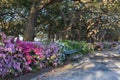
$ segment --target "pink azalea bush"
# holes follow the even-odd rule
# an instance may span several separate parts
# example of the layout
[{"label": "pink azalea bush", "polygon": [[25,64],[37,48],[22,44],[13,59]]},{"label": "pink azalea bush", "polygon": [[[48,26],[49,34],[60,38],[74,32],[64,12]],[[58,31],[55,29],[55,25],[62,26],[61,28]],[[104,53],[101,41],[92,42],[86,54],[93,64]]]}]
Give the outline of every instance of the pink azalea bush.
[{"label": "pink azalea bush", "polygon": [[56,66],[61,63],[60,59],[60,55],[59,52],[60,54],[59,50],[60,52],[58,45],[54,43],[50,43],[47,45],[43,44],[39,42],[32,42],[26,41],[22,41],[18,39],[15,40],[15,38],[10,36],[7,37],[4,33],[1,33],[0,36],[1,36],[0,49],[0,79],[5,78],[6,78],[7,75],[7,79],[10,75],[17,76],[23,74],[27,72],[38,70],[49,65],[53,65]]},{"label": "pink azalea bush", "polygon": [[96,42],[95,44],[94,42],[95,50],[103,50],[104,44],[100,42]]},{"label": "pink azalea bush", "polygon": [[112,42],[98,42],[94,43],[95,49],[95,50],[99,50],[108,49],[115,47],[118,45],[118,42],[114,42],[116,41]]},{"label": "pink azalea bush", "polygon": [[52,43],[48,45],[45,50],[45,56],[46,62],[47,64],[57,66],[60,62],[60,54],[57,54],[59,51],[58,45],[54,43]]}]

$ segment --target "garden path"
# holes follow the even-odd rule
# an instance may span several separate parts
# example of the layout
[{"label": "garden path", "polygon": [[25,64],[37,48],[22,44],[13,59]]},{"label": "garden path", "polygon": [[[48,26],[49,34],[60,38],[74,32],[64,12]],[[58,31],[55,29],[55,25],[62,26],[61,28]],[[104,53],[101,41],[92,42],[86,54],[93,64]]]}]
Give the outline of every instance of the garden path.
[{"label": "garden path", "polygon": [[[53,69],[42,74],[39,74],[35,77],[27,79],[30,80],[120,80],[120,47],[119,45],[116,49],[100,51],[96,51],[94,54],[84,57],[82,61],[75,61],[68,64],[64,66],[57,68]],[[26,80],[28,76],[26,78],[22,78],[18,80]]]}]

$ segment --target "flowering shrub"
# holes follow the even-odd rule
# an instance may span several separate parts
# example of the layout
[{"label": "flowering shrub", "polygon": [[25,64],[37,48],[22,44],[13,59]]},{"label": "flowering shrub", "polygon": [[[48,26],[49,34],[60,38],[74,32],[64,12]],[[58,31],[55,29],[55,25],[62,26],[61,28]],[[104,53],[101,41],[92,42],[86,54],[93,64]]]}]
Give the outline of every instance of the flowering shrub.
[{"label": "flowering shrub", "polygon": [[112,42],[111,45],[112,43],[112,47],[116,47],[118,44],[118,42]]},{"label": "flowering shrub", "polygon": [[26,61],[26,59],[25,59],[23,54],[21,53],[14,53],[12,54],[7,51],[5,51],[1,49],[0,50],[0,75],[2,78],[6,76],[7,74],[11,74],[16,76],[20,73],[22,73],[22,71],[26,70],[24,71],[28,71],[29,70],[29,66]]},{"label": "flowering shrub", "polygon": [[57,66],[61,62],[59,51],[60,51],[58,46],[56,45],[58,44],[52,43],[51,43],[47,45],[43,44],[39,42],[34,42],[22,41],[18,39],[15,40],[15,38],[10,36],[8,37],[3,33],[0,34],[1,36],[0,53],[0,79],[6,78],[6,76],[12,75],[17,76],[26,72],[32,71],[40,69],[49,65],[52,65]]},{"label": "flowering shrub", "polygon": [[48,45],[45,51],[46,61],[48,63],[51,65],[57,66],[60,62],[60,54],[57,54],[59,51],[58,45],[54,43],[52,43]]},{"label": "flowering shrub", "polygon": [[100,42],[96,42],[95,44],[94,42],[95,50],[100,50],[98,51],[103,50],[104,46],[104,44]]},{"label": "flowering shrub", "polygon": [[[40,69],[38,68],[42,68],[40,66],[42,59],[43,61],[45,57],[43,48],[42,47],[42,46],[35,45],[35,43],[31,42],[24,41],[20,41],[18,38],[16,41],[16,50],[17,50],[24,53],[25,57],[27,61],[27,62],[32,69],[36,68]],[[36,66],[36,67],[35,68],[35,66]]]},{"label": "flowering shrub", "polygon": [[94,43],[95,49],[95,50],[99,50],[108,49],[115,47],[118,45],[118,42],[109,42],[105,41],[103,42],[98,42]]},{"label": "flowering shrub", "polygon": [[0,79],[1,79],[10,74],[17,76],[18,74],[23,72],[24,71],[28,71],[29,69],[29,65],[27,63],[23,53],[16,50],[15,46],[16,46],[14,43],[14,38],[12,37],[6,37],[6,35],[2,33],[1,36],[1,41],[2,45],[0,45]]}]

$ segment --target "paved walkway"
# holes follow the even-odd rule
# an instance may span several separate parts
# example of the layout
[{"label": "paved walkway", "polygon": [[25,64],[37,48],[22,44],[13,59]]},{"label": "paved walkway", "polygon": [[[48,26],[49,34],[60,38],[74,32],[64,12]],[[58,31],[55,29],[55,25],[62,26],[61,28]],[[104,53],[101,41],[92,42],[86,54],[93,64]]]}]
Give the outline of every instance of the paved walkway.
[{"label": "paved walkway", "polygon": [[[99,52],[101,51],[96,52],[92,55],[89,56],[91,57],[83,57],[85,58],[81,61],[75,62],[77,61],[68,64],[59,68],[54,69],[51,71],[46,72],[43,74],[38,74],[36,77],[28,79],[31,80],[120,80],[120,52],[117,48],[116,50],[110,50]],[[22,80],[27,80],[25,79],[19,79]]]}]

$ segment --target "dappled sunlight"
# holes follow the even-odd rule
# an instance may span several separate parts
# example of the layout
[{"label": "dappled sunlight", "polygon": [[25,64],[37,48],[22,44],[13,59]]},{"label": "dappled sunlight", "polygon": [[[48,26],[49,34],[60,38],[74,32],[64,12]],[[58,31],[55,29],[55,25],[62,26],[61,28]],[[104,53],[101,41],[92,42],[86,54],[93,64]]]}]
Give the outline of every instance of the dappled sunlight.
[{"label": "dappled sunlight", "polygon": [[115,64],[120,70],[120,62],[114,62],[114,66]]},{"label": "dappled sunlight", "polygon": [[78,69],[87,70],[96,66],[94,63],[90,62],[86,63],[84,63],[74,67],[76,68],[74,69]]},{"label": "dappled sunlight", "polygon": [[103,76],[103,72],[102,71],[98,71],[96,74],[97,78],[99,78]]},{"label": "dappled sunlight", "polygon": [[106,72],[101,71],[97,71],[95,72],[89,73],[88,76],[85,77],[81,80],[120,80],[120,76],[118,76],[120,75],[116,76],[116,73]]}]

